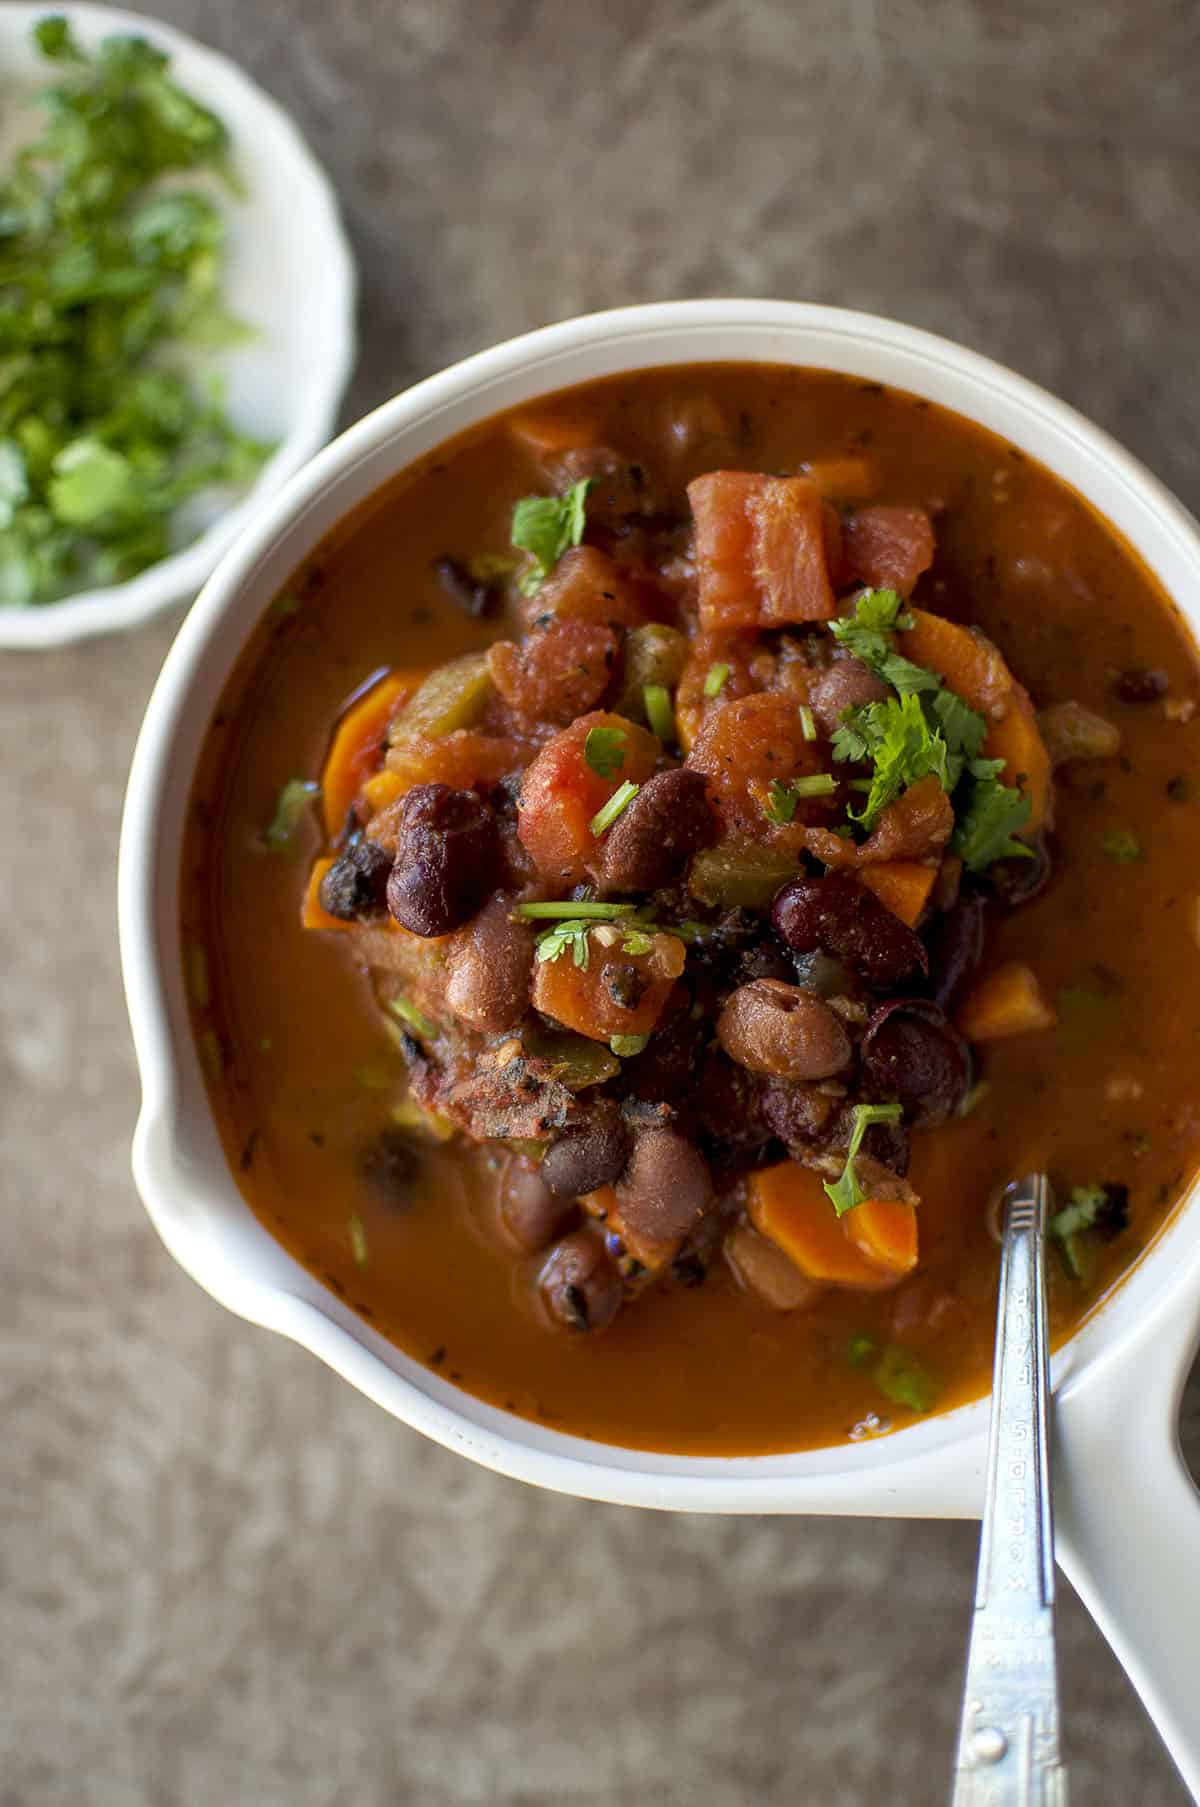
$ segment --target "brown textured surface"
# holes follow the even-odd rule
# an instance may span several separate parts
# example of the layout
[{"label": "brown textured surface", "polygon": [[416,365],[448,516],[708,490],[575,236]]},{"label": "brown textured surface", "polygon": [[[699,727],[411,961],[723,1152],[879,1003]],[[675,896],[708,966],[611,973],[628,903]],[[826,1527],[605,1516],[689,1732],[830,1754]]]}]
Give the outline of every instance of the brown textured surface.
[{"label": "brown textured surface", "polygon": [[[169,1261],[143,1217],[126,1172],[135,1093],[113,942],[113,851],[126,763],[145,697],[177,622],[171,618],[124,639],[0,663],[0,748],[9,853],[0,877],[2,1238],[0,1788],[1,1807],[381,1804],[735,1807],[762,1802],[922,1804],[944,1799],[976,1536],[967,1525],[693,1520],[630,1513],[544,1496],[476,1471],[386,1419],[305,1355],[223,1314]],[[524,327],[591,307],[679,294],[779,294],[871,307],[960,337],[1050,384],[1117,433],[1192,504],[1200,504],[1200,437],[1194,428],[1200,13],[1191,0],[1097,0],[1084,11],[1039,0],[673,0],[554,4],[525,0],[173,0],[156,11],[240,58],[293,110],[338,181],[363,269],[363,347],[353,413],[453,357]],[[1079,1801],[1164,1807],[1186,1797],[1098,1633],[1068,1596],[1061,1614],[1067,1741]]]}]

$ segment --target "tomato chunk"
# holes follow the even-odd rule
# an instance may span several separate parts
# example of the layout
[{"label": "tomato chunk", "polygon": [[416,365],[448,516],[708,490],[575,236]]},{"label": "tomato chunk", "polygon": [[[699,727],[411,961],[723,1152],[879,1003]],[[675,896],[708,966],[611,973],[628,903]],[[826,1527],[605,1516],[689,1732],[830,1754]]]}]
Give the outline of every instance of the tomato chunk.
[{"label": "tomato chunk", "polygon": [[[625,780],[640,783],[652,774],[659,752],[659,741],[645,729],[619,716],[596,710],[571,724],[549,740],[527,769],[522,783],[517,833],[542,876],[563,887],[583,882],[598,870],[602,844],[591,832],[591,820]],[[588,735],[594,729],[606,729],[620,737],[615,744],[621,760],[607,777],[588,763],[585,751]]]},{"label": "tomato chunk", "polygon": [[933,528],[927,511],[916,507],[875,505],[858,510],[843,525],[843,551],[848,581],[897,590],[903,596],[909,596],[920,575],[932,564],[934,549]]},{"label": "tomato chunk", "polygon": [[816,486],[805,477],[773,478],[757,473],[722,471],[698,477],[687,487],[695,524],[695,557],[699,580],[700,623],[705,632],[742,627],[759,627],[830,619],[837,611],[828,569],[826,507]]},{"label": "tomato chunk", "polygon": [[580,619],[560,619],[532,631],[521,645],[508,641],[495,642],[488,651],[488,668],[493,684],[503,700],[524,723],[548,722],[567,723],[597,703],[610,683],[617,652],[617,638],[609,627]]},{"label": "tomato chunk", "polygon": [[[780,692],[760,692],[709,709],[685,763],[709,777],[709,795],[724,834],[760,841],[778,838],[780,831],[764,811],[772,779],[784,783],[793,777],[811,774],[820,767],[819,743],[805,741],[799,710],[792,698]],[[827,800],[800,802],[793,818],[797,826],[827,813]]]}]

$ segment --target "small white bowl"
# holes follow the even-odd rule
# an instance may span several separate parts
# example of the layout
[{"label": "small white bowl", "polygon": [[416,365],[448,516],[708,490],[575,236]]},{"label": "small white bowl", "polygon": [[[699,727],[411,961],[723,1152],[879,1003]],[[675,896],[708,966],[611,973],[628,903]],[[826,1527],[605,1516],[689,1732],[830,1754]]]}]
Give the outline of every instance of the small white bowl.
[{"label": "small white bowl", "polygon": [[[727,1458],[663,1455],[585,1440],[511,1415],[470,1396],[384,1340],[269,1236],[240,1195],[215,1131],[189,1019],[179,944],[180,851],[192,773],[214,704],[253,625],[278,589],[331,526],[388,478],[451,436],[500,411],[589,379],[663,365],[752,360],[832,369],[915,392],[987,426],[1071,483],[1126,536],[1196,630],[1200,625],[1200,532],[1191,517],[1139,463],[1072,409],[1008,370],[940,338],[884,319],[823,307],[760,300],[661,304],[568,321],[478,354],[405,392],[344,433],[264,509],[224,560],[185,621],[152,696],[131,772],[119,862],[121,956],[144,1096],[134,1144],[135,1180],[165,1243],[200,1284],[237,1314],[295,1339],[387,1410],[438,1441],[501,1473],[592,1499],[681,1510],[944,1516],[976,1514],[982,1497],[989,1410],[985,1399],[874,1441],[783,1455]],[[1188,1780],[1200,1794],[1200,1737],[1193,1680],[1200,1651],[1200,1512],[1176,1442],[1179,1395],[1196,1342],[1200,1287],[1200,1208],[1182,1208],[1116,1292],[1055,1358],[1058,1556],[1121,1657]]]},{"label": "small white bowl", "polygon": [[[241,428],[278,445],[252,486],[234,499],[194,510],[188,521],[197,536],[160,562],[122,584],[74,593],[60,601],[21,609],[0,608],[0,648],[42,648],[129,627],[196,593],[249,518],[329,439],[354,359],[355,270],[331,185],[285,112],[228,59],[154,19],[94,4],[32,4],[11,0],[0,11],[0,168],[38,127],[38,112],[27,103],[33,91],[56,80],[56,67],[38,54],[31,35],[36,22],[52,13],[64,13],[84,47],[112,34],[140,35],[171,56],[171,76],[219,115],[231,133],[234,165],[245,186],[244,198],[216,189],[228,224],[225,299],[232,313],[255,329],[255,336],[203,363],[225,377],[230,413]],[[197,174],[196,183],[211,188],[211,179]]]}]

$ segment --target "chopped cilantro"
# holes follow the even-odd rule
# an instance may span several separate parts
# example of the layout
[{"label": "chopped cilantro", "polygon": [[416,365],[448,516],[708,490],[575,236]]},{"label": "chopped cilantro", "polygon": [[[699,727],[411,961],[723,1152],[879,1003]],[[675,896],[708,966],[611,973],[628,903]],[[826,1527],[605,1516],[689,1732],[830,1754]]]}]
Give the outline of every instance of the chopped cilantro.
[{"label": "chopped cilantro", "polygon": [[1067,1204],[1049,1220],[1048,1232],[1059,1243],[1067,1268],[1078,1281],[1085,1281],[1090,1277],[1092,1262],[1090,1245],[1081,1239],[1089,1233],[1103,1241],[1110,1241],[1129,1226],[1128,1188],[1121,1183],[1092,1183],[1072,1189]]},{"label": "chopped cilantro", "polygon": [[584,756],[586,764],[599,776],[606,779],[614,777],[624,765],[626,736],[622,730],[616,728],[594,727],[588,731],[584,744]]},{"label": "chopped cilantro", "polygon": [[1119,829],[1112,829],[1105,833],[1103,840],[1103,850],[1108,857],[1118,863],[1125,864],[1139,863],[1143,858],[1143,851],[1140,843],[1132,833]]},{"label": "chopped cilantro", "polygon": [[531,555],[532,562],[519,577],[518,585],[524,596],[534,595],[565,551],[581,543],[585,527],[585,503],[593,478],[574,483],[562,496],[528,496],[519,501],[514,509],[511,531],[511,544]]},{"label": "chopped cilantro", "polygon": [[767,787],[767,797],[762,806],[767,819],[778,826],[792,822],[798,802],[804,798],[831,795],[837,790],[837,780],[830,774],[822,773],[799,777],[786,781],[771,779]]},{"label": "chopped cilantro", "polygon": [[594,837],[598,837],[608,829],[638,793],[640,786],[630,781],[624,781],[608,800],[591,819],[590,830]]},{"label": "chopped cilantro", "polygon": [[708,669],[703,686],[703,695],[705,699],[714,699],[719,695],[728,677],[730,669],[729,665],[725,663],[713,663]]},{"label": "chopped cilantro", "polygon": [[812,709],[807,705],[801,705],[799,709],[800,722],[803,739],[808,742],[814,741],[817,737],[817,727]]},{"label": "chopped cilantro", "polygon": [[853,1107],[851,1136],[842,1175],[836,1183],[824,1182],[824,1189],[831,1200],[839,1217],[866,1201],[868,1196],[859,1184],[854,1164],[864,1136],[870,1126],[877,1123],[896,1123],[901,1119],[902,1107],[899,1101],[885,1104],[860,1104]]},{"label": "chopped cilantro", "polygon": [[184,368],[181,351],[219,346],[245,333],[220,306],[226,224],[214,199],[198,190],[159,187],[161,177],[202,168],[229,178],[229,137],[220,119],[168,78],[169,59],[140,36],[108,36],[92,54],[81,49],[64,17],[40,20],[33,33],[41,52],[56,64],[55,84],[38,95],[47,120],[38,138],[18,152],[0,188],[0,607],[47,604],[84,585],[121,582],[164,557],[171,548],[171,521],[180,505],[200,490],[248,482],[271,448],[235,430],[212,382],[199,381]]},{"label": "chopped cilantro", "polygon": [[284,784],[278,794],[271,819],[261,836],[266,845],[276,850],[285,848],[291,844],[307,808],[320,793],[321,785],[313,780],[291,779]]},{"label": "chopped cilantro", "polygon": [[941,689],[942,680],[936,674],[911,662],[896,652],[892,635],[896,630],[911,627],[914,619],[905,612],[903,602],[896,591],[887,588],[863,591],[857,599],[855,616],[831,620],[828,627],[838,641],[901,695]]},{"label": "chopped cilantro", "polygon": [[564,920],[542,933],[538,938],[535,951],[537,961],[554,961],[570,950],[574,966],[585,971],[589,963],[589,946],[588,937],[593,923],[578,917]]},{"label": "chopped cilantro", "polygon": [[[1016,789],[1005,786],[993,775],[975,776],[964,811],[959,815],[950,845],[971,871],[981,871],[1000,859],[1033,857],[1033,849],[1026,843],[1012,837],[1028,821],[1031,807],[1029,800]],[[975,761],[971,769],[993,767],[999,762]]]},{"label": "chopped cilantro", "polygon": [[369,1254],[365,1228],[358,1213],[351,1213],[348,1218],[348,1229],[352,1252],[356,1265],[360,1268],[365,1268],[368,1262]]},{"label": "chopped cilantro", "polygon": [[632,1035],[615,1035],[610,1039],[609,1046],[612,1053],[621,1058],[633,1057],[643,1052],[650,1039],[648,1034],[636,1034]]},{"label": "chopped cilantro", "polygon": [[854,1368],[862,1368],[878,1349],[878,1345],[872,1337],[864,1332],[850,1336],[846,1350],[847,1364]]},{"label": "chopped cilantro", "polygon": [[544,901],[520,903],[515,906],[513,913],[516,917],[532,920],[547,919],[590,918],[594,920],[615,920],[634,914],[638,906],[632,903],[622,904],[580,900],[561,902]]},{"label": "chopped cilantro", "polygon": [[927,1368],[913,1355],[897,1345],[888,1345],[871,1374],[874,1383],[891,1402],[921,1414],[930,1412],[939,1396],[937,1383]]},{"label": "chopped cilantro", "polygon": [[919,695],[912,693],[864,705],[847,712],[847,720],[834,732],[833,757],[840,761],[870,759],[874,764],[874,772],[862,811],[850,811],[851,818],[869,830],[883,809],[912,784],[932,772],[947,791],[952,788],[948,765],[949,751],[943,735],[931,729]]},{"label": "chopped cilantro", "polygon": [[665,744],[675,740],[676,727],[670,692],[664,685],[649,684],[643,687],[643,702],[650,730]]}]

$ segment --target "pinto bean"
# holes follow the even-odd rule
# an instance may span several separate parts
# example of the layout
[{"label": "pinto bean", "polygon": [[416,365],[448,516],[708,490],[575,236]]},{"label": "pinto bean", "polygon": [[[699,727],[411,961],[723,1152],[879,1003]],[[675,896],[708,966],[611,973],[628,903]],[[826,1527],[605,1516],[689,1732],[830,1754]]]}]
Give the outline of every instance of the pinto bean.
[{"label": "pinto bean", "polygon": [[726,1238],[724,1248],[726,1261],[740,1283],[773,1309],[780,1311],[792,1311],[812,1305],[825,1289],[804,1276],[784,1251],[748,1224],[736,1225]]},{"label": "pinto bean", "polygon": [[830,1077],[848,1065],[852,1047],[842,1023],[823,1001],[798,986],[771,979],[762,979],[741,987],[727,999],[717,1023],[717,1039],[730,1058],[751,1070],[791,1080],[814,1080]]},{"label": "pinto bean", "polygon": [[692,1143],[672,1129],[653,1129],[641,1135],[616,1189],[627,1242],[648,1252],[680,1242],[694,1227],[711,1201],[712,1189],[706,1162]]},{"label": "pinto bean", "polygon": [[647,780],[605,836],[600,873],[606,889],[616,891],[652,891],[673,883],[695,851],[710,845],[716,834],[716,822],[708,802],[705,775],[687,767],[659,773]]},{"label": "pinto bean", "polygon": [[602,1329],[614,1319],[622,1301],[623,1287],[618,1270],[606,1251],[600,1236],[593,1231],[582,1229],[567,1235],[552,1251],[539,1275],[539,1289],[545,1308],[554,1322],[566,1328],[580,1332]]},{"label": "pinto bean", "polygon": [[387,883],[387,906],[392,916],[405,928],[426,938],[449,934],[473,916],[495,881],[501,851],[499,834],[493,810],[474,792],[435,783],[414,787],[405,798],[398,825],[395,861]]},{"label": "pinto bean", "polygon": [[778,891],[772,906],[772,922],[777,934],[794,953],[807,954],[821,950],[852,967],[872,986],[889,989],[926,968],[927,958],[919,937],[886,907],[872,891],[848,872],[831,872],[822,878],[799,877]]},{"label": "pinto bean", "polygon": [[462,1021],[483,1032],[497,1032],[515,1027],[527,1011],[534,950],[533,935],[524,923],[512,920],[510,899],[498,895],[488,901],[472,921],[449,938],[446,950],[446,1006]]},{"label": "pinto bean", "polygon": [[548,1149],[541,1166],[541,1178],[557,1195],[573,1199],[616,1180],[625,1167],[630,1147],[630,1131],[617,1115],[598,1114],[589,1121],[567,1129]]},{"label": "pinto bean", "polygon": [[520,1156],[511,1156],[506,1163],[499,1194],[499,1217],[507,1236],[522,1252],[533,1253],[551,1243],[563,1228],[573,1209],[573,1202],[552,1190],[537,1166]]}]

